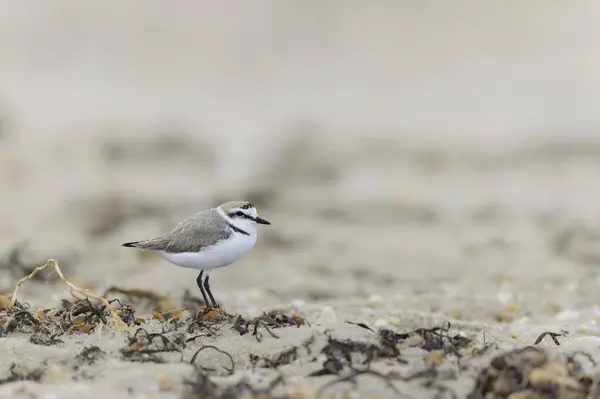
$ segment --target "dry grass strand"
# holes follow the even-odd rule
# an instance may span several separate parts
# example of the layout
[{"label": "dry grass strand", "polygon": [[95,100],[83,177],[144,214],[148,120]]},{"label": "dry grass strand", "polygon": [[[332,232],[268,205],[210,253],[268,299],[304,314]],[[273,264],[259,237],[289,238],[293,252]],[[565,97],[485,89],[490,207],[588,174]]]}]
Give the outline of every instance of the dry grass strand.
[{"label": "dry grass strand", "polygon": [[119,331],[127,331],[129,328],[121,319],[112,305],[103,297],[91,293],[74,285],[74,284],[67,280],[60,268],[58,262],[54,259],[50,259],[45,264],[34,269],[29,275],[24,277],[18,281],[13,292],[10,305],[11,308],[15,306],[17,300],[17,296],[21,286],[26,282],[30,280],[41,271],[47,268],[51,268],[55,270],[60,279],[72,290],[79,293],[84,296],[100,301],[107,307],[111,315],[111,321],[108,322],[108,326]]}]

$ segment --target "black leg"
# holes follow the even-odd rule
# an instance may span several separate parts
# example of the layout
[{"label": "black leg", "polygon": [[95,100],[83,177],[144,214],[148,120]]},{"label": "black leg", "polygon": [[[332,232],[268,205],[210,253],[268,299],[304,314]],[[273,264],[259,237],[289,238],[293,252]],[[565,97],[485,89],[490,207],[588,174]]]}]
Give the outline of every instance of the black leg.
[{"label": "black leg", "polygon": [[204,281],[204,287],[210,298],[215,308],[219,308],[219,307],[214,298],[209,286],[209,276],[208,273]]},{"label": "black leg", "polygon": [[206,306],[206,308],[210,308],[211,307],[208,301],[208,299],[205,291],[202,284],[203,271],[202,270],[197,278],[197,284],[199,288]]}]

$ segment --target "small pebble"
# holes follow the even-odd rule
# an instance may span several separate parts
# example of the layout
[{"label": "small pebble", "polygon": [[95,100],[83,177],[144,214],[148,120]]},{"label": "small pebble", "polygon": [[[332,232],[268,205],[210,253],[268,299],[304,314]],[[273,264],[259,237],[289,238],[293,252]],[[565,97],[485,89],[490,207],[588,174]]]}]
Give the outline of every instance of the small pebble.
[{"label": "small pebble", "polygon": [[298,310],[298,309],[302,308],[305,304],[305,303],[306,302],[301,299],[296,299],[291,302],[292,307],[293,307]]},{"label": "small pebble", "polygon": [[425,358],[426,363],[430,364],[431,365],[439,365],[443,362],[444,358],[444,351],[442,350],[435,350],[430,352],[429,352]]},{"label": "small pebble", "polygon": [[249,306],[246,310],[246,314],[251,318],[260,316],[262,313],[261,309],[255,306]]},{"label": "small pebble", "polygon": [[381,318],[379,319],[377,319],[374,324],[376,328],[381,329],[379,328],[384,328],[389,327],[389,321]]},{"label": "small pebble", "polygon": [[428,353],[427,351],[421,348],[417,347],[410,347],[401,351],[401,353],[403,357],[414,358],[421,358],[425,357]]},{"label": "small pebble", "polygon": [[247,370],[242,374],[244,379],[248,382],[253,385],[259,384],[262,380],[264,376],[260,373],[251,370]]},{"label": "small pebble", "polygon": [[566,310],[561,312],[556,315],[556,319],[561,321],[572,320],[577,319],[579,316],[579,312],[570,310]]},{"label": "small pebble", "polygon": [[507,304],[511,301],[513,296],[512,293],[508,292],[500,292],[498,293],[497,294],[497,298],[499,302],[501,302],[506,305]]},{"label": "small pebble", "polygon": [[511,304],[507,306],[507,310],[510,312],[517,312],[519,311],[519,307],[517,305]]},{"label": "small pebble", "polygon": [[7,297],[3,295],[0,295],[0,310],[4,310],[9,308],[11,303],[11,300]]},{"label": "small pebble", "polygon": [[322,309],[320,314],[317,319],[316,323],[315,323],[317,326],[328,327],[336,323],[337,321],[337,316],[332,308],[328,306],[327,306]]},{"label": "small pebble", "polygon": [[248,299],[255,301],[261,297],[262,296],[262,292],[259,290],[251,290],[248,294]]}]

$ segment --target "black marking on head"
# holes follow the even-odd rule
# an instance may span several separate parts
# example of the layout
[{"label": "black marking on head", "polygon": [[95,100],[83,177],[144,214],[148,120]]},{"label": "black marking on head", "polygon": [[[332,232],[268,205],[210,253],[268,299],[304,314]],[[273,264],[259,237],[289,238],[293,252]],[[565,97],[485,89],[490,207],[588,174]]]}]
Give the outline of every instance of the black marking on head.
[{"label": "black marking on head", "polygon": [[250,220],[256,223],[260,223],[257,218],[257,217],[248,214],[243,211],[254,207],[250,204],[246,204],[242,206],[237,208],[232,209],[227,215],[230,218],[235,220],[236,219],[243,219]]},{"label": "black marking on head", "polygon": [[243,209],[245,208],[238,208],[238,209],[237,211],[228,213],[228,216],[233,219],[245,219],[254,220],[254,217],[251,216],[240,210],[239,209]]}]

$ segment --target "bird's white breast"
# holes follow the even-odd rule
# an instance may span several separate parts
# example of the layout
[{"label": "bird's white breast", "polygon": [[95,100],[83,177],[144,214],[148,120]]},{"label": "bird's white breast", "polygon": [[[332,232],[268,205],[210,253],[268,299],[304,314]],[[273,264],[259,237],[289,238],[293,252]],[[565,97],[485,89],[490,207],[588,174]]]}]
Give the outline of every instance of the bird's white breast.
[{"label": "bird's white breast", "polygon": [[230,238],[223,240],[212,246],[205,248],[199,252],[170,253],[165,251],[159,251],[160,255],[166,260],[178,266],[197,269],[206,270],[226,266],[240,259],[251,251],[257,240],[257,234],[244,235],[240,233],[234,233]]}]

